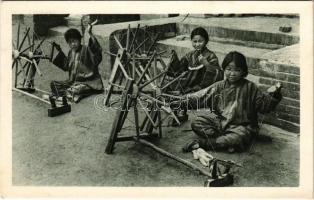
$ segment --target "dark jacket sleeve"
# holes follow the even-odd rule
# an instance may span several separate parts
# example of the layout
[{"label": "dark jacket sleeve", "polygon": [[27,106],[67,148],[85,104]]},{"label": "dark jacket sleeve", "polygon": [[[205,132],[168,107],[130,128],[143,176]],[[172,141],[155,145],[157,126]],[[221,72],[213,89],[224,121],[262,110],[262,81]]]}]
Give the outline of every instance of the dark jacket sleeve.
[{"label": "dark jacket sleeve", "polygon": [[68,60],[64,53],[61,51],[59,51],[57,55],[53,61],[53,64],[56,65],[56,66],[64,71],[68,71],[69,70],[68,65]]},{"label": "dark jacket sleeve", "polygon": [[186,56],[184,56],[180,61],[175,51],[172,51],[171,58],[170,57],[169,67],[167,73],[167,75],[171,77],[175,77],[179,75],[183,72],[187,70],[188,64],[188,62]]},{"label": "dark jacket sleeve", "polygon": [[87,51],[89,54],[89,56],[94,66],[98,66],[102,60],[102,49],[95,36],[93,35],[91,35],[89,39],[88,45],[87,47]]},{"label": "dark jacket sleeve", "polygon": [[268,113],[274,110],[281,100],[282,99],[282,95],[280,93],[272,94],[264,93],[259,89],[256,87],[254,88],[255,98],[255,109],[259,112],[263,114],[264,113]]},{"label": "dark jacket sleeve", "polygon": [[221,70],[221,68],[220,68],[217,56],[212,52],[210,52],[206,59],[209,64],[209,65],[205,67],[209,70],[213,70],[213,71],[217,70]]},{"label": "dark jacket sleeve", "polygon": [[219,65],[218,59],[216,55],[214,53],[210,52],[209,53],[206,58],[207,62],[205,66],[205,71],[202,82],[200,83],[200,87],[202,88],[207,87],[212,84],[218,81],[223,80],[224,74]]}]

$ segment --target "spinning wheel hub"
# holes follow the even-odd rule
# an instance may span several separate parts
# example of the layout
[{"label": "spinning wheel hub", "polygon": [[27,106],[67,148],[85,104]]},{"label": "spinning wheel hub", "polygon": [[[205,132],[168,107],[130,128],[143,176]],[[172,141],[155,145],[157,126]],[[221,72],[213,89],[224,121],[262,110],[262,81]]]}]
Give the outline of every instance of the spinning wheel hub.
[{"label": "spinning wheel hub", "polygon": [[15,49],[14,49],[12,53],[13,54],[13,58],[16,59],[20,56],[20,54],[19,50]]},{"label": "spinning wheel hub", "polygon": [[29,51],[28,54],[29,59],[32,59],[34,55],[35,54],[31,51]]}]

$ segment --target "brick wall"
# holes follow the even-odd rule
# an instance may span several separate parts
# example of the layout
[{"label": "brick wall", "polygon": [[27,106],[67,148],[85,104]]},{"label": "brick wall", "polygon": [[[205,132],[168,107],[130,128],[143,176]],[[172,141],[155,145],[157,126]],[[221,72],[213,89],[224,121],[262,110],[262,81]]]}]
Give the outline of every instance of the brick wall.
[{"label": "brick wall", "polygon": [[264,121],[267,123],[272,124],[293,132],[299,132],[300,116],[300,70],[299,66],[284,64],[280,64],[264,60],[262,60],[257,63],[257,67],[249,69],[249,73],[256,77],[255,81],[260,88],[265,92],[268,88],[273,85],[277,82],[279,82],[283,85],[282,92],[283,98],[277,108],[275,112],[271,114],[266,116]]}]

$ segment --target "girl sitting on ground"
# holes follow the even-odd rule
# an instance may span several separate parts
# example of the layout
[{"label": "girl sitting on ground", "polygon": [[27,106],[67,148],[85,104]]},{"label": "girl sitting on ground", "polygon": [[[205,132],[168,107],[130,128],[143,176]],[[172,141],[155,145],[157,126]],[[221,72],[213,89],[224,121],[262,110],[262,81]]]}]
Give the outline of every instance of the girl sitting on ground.
[{"label": "girl sitting on ground", "polygon": [[191,125],[192,129],[198,137],[198,139],[188,143],[183,149],[185,153],[200,148],[207,149],[227,149],[230,153],[236,150],[243,151],[248,147],[253,138],[257,136],[259,130],[258,123],[258,112],[263,113],[267,113],[275,109],[282,97],[280,91],[282,85],[278,84],[267,90],[268,94],[263,94],[254,83],[244,78],[248,75],[248,69],[245,56],[240,53],[235,51],[227,54],[223,61],[222,66],[226,79],[218,82],[198,92],[187,94],[185,104],[195,109],[196,105],[210,108],[212,112],[202,116],[198,116],[196,120]]},{"label": "girl sitting on ground", "polygon": [[102,59],[102,50],[96,38],[92,33],[92,26],[88,25],[87,32],[89,37],[87,45],[82,45],[81,42],[82,36],[77,29],[71,29],[67,30],[64,36],[66,41],[71,49],[66,57],[59,45],[56,45],[57,50],[59,51],[55,58],[53,62],[56,66],[65,71],[68,71],[69,76],[68,80],[62,81],[52,81],[50,87],[51,85],[52,94],[55,96],[66,96],[76,103],[84,97],[103,92],[103,85],[101,77],[99,73],[98,65],[99,65]]},{"label": "girl sitting on ground", "polygon": [[[223,79],[223,72],[219,65],[217,56],[213,52],[209,50],[206,46],[209,40],[208,32],[203,28],[199,27],[194,29],[191,33],[191,39],[192,45],[194,49],[190,52],[185,55],[180,61],[175,53],[173,54],[171,66],[168,73],[169,76],[174,78],[179,76],[180,74],[185,73],[184,77],[170,88],[171,91],[179,93],[180,95],[184,94],[198,91],[209,86],[215,82]],[[182,110],[182,112],[177,114],[180,121],[186,121],[187,117],[186,110]]]}]

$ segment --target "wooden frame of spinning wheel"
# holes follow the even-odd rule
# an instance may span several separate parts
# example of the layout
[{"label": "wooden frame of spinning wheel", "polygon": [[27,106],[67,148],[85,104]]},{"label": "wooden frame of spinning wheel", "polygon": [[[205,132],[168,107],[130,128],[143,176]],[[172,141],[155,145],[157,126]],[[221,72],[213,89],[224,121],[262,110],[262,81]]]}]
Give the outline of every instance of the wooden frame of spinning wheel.
[{"label": "wooden frame of spinning wheel", "polygon": [[[161,154],[195,170],[204,175],[211,177],[210,172],[190,162],[168,152],[160,148],[145,139],[154,137],[161,138],[162,136],[162,126],[161,111],[164,111],[170,115],[180,124],[179,121],[170,107],[170,103],[165,102],[165,98],[172,98],[181,99],[180,97],[162,92],[172,84],[179,80],[184,74],[165,84],[165,77],[170,65],[166,65],[156,50],[152,51],[152,47],[156,43],[158,36],[154,39],[149,49],[144,56],[138,56],[135,51],[131,51],[135,38],[130,43],[130,25],[127,31],[127,43],[125,49],[121,44],[117,37],[113,36],[115,41],[119,47],[118,51],[109,81],[108,93],[105,101],[105,105],[109,105],[110,98],[113,91],[113,86],[122,89],[121,108],[117,110],[105,151],[108,154],[112,154],[116,142],[133,141],[144,145],[151,148]],[[119,136],[129,112],[133,108],[134,113],[135,129],[136,134],[132,136]],[[144,110],[145,118],[141,123],[139,120],[139,116],[138,105]],[[164,69],[164,70],[157,74],[157,62],[160,62]],[[150,107],[150,111],[143,106],[143,101],[147,102]],[[153,134],[153,128],[158,128],[158,134]],[[145,90],[146,86],[150,86],[153,90]],[[125,86],[121,85],[121,79],[125,81]],[[134,34],[136,37],[139,27],[138,26]],[[153,77],[149,71],[153,67]],[[140,66],[144,59],[145,66]],[[119,77],[119,70],[123,77]]]},{"label": "wooden frame of spinning wheel", "polygon": [[[31,92],[38,91],[45,94],[51,94],[48,92],[34,87],[31,91],[25,91],[21,88],[18,88],[17,85],[19,75],[23,72],[24,77],[23,84],[23,88],[25,83],[26,79],[30,78],[28,76],[32,76],[30,79],[34,79],[35,73],[38,73],[38,75],[42,76],[41,71],[38,66],[40,59],[47,59],[51,61],[53,54],[54,47],[52,44],[51,56],[45,56],[41,50],[41,46],[45,40],[44,38],[35,46],[35,32],[31,40],[29,33],[31,28],[27,27],[24,36],[22,36],[22,40],[20,44],[20,38],[21,26],[19,22],[18,26],[16,44],[16,46],[12,40],[13,50],[13,57],[12,70],[15,66],[14,77],[14,86],[12,90],[21,93],[30,97],[41,101],[45,103],[50,104],[50,102],[44,99],[30,93]],[[26,37],[28,40],[28,46],[22,50]],[[35,71],[33,75],[28,74],[33,67]],[[24,60],[26,63],[22,64],[21,60]],[[39,53],[39,49],[40,51],[42,53]],[[28,51],[28,53],[25,52]]]}]

